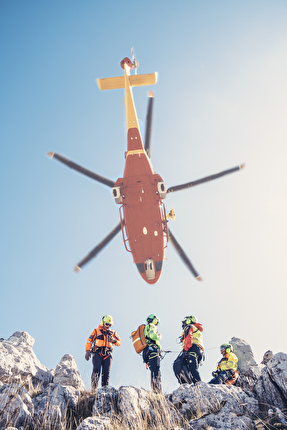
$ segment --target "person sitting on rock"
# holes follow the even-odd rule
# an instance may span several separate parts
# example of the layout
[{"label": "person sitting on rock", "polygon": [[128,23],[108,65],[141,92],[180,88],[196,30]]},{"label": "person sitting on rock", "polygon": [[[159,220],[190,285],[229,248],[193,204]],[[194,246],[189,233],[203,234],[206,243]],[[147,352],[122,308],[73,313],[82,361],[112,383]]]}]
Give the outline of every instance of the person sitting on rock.
[{"label": "person sitting on rock", "polygon": [[146,320],[147,324],[145,326],[144,330],[144,334],[147,345],[143,351],[143,360],[149,368],[151,372],[151,387],[154,392],[159,393],[161,392],[161,377],[160,366],[161,346],[159,342],[161,338],[161,336],[157,329],[157,325],[160,323],[160,319],[156,316],[154,314],[150,314]]},{"label": "person sitting on rock", "polygon": [[92,353],[92,358],[93,368],[91,380],[91,391],[95,391],[98,385],[101,369],[102,371],[102,386],[109,385],[110,372],[112,360],[113,345],[120,346],[121,342],[119,335],[110,327],[113,325],[113,318],[109,315],[103,316],[101,324],[95,329],[93,331],[87,340],[85,358],[88,361]]},{"label": "person sitting on rock", "polygon": [[233,385],[236,381],[238,377],[239,373],[237,370],[237,365],[238,359],[236,355],[234,354],[232,345],[225,343],[220,346],[221,353],[223,357],[218,363],[216,371],[212,372],[213,379],[208,384],[220,384]]},{"label": "person sitting on rock", "polygon": [[182,344],[182,351],[173,363],[173,369],[176,377],[181,385],[186,383],[190,384],[193,383],[195,384],[201,380],[198,369],[199,364],[202,360],[204,350],[202,334],[203,329],[202,324],[198,323],[196,316],[186,316],[182,322],[182,327],[183,331],[181,336],[179,339]]}]

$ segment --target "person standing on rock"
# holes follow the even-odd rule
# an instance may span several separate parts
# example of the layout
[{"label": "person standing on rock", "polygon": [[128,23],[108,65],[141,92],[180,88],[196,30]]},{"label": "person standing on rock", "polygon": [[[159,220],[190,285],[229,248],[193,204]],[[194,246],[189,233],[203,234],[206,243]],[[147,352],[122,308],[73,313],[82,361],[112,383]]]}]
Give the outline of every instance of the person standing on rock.
[{"label": "person standing on rock", "polygon": [[238,360],[237,356],[233,352],[233,348],[231,344],[224,343],[220,347],[221,353],[223,357],[218,363],[216,371],[212,372],[213,379],[208,384],[222,384],[233,385],[236,381],[238,377],[237,364]]},{"label": "person standing on rock", "polygon": [[97,387],[101,371],[102,369],[102,386],[109,385],[110,372],[112,361],[112,353],[114,345],[119,346],[121,345],[121,341],[118,335],[111,327],[113,324],[113,318],[109,315],[103,316],[101,324],[95,329],[93,331],[87,340],[85,358],[88,361],[92,355],[93,370],[91,378],[91,391],[95,391]]},{"label": "person standing on rock", "polygon": [[159,393],[161,392],[161,377],[160,366],[161,346],[159,342],[161,338],[161,336],[157,329],[158,324],[160,323],[160,319],[154,314],[150,314],[146,320],[147,324],[145,325],[144,332],[145,339],[147,345],[143,351],[143,360],[149,368],[151,372],[151,387],[154,392]]},{"label": "person standing on rock", "polygon": [[182,351],[173,363],[173,369],[176,377],[180,384],[191,383],[195,384],[201,380],[201,378],[198,370],[199,364],[202,360],[204,350],[202,334],[203,329],[202,324],[198,323],[196,316],[186,316],[182,322],[182,327],[183,331],[181,336],[179,339],[182,344]]}]

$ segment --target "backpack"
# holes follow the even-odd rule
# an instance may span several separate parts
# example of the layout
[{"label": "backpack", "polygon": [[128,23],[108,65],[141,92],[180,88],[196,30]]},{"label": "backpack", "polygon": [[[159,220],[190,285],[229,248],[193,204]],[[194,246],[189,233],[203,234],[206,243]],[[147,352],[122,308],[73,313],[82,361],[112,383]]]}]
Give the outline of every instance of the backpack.
[{"label": "backpack", "polygon": [[137,328],[137,330],[132,332],[131,335],[132,340],[135,351],[139,354],[145,349],[147,345],[146,340],[144,335],[144,331],[145,325],[143,324]]}]

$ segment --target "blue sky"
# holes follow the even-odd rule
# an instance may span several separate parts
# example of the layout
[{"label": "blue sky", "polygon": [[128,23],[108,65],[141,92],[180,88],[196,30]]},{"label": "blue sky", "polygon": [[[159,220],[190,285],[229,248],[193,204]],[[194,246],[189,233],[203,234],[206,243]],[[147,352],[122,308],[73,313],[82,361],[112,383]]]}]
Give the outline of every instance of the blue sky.
[{"label": "blue sky", "polygon": [[[0,95],[1,189],[1,291],[0,337],[8,338],[15,330],[25,330],[35,338],[34,352],[47,368],[54,368],[66,352],[74,356],[85,384],[88,389],[92,364],[84,359],[85,341],[105,313],[113,314],[115,327],[122,339],[122,346],[115,351],[110,383],[116,387],[130,384],[149,388],[149,374],[132,348],[129,334],[152,312],[160,317],[163,349],[179,350],[176,339],[180,334],[182,317],[194,313],[203,325],[207,358],[201,369],[202,380],[208,381],[219,355],[219,345],[234,336],[242,338],[251,344],[258,363],[266,349],[287,352],[285,308],[286,298],[286,203],[287,25],[287,5],[285,1],[149,1],[144,2],[50,1],[0,1],[1,91]],[[158,72],[158,83],[153,87],[134,88],[134,96],[137,112],[144,132],[148,90],[153,89],[155,96],[151,157],[153,166],[169,186],[199,178],[246,162],[245,170],[214,182],[169,195],[165,202],[167,210],[175,208],[176,218],[170,228],[203,278],[202,284],[195,281],[172,248],[168,247],[162,277],[156,286],[146,285],[139,275],[130,254],[126,252],[120,235],[80,274],[73,273],[73,266],[93,248],[118,222],[119,213],[108,188],[74,172],[45,156],[48,151],[55,151],[102,175],[115,180],[123,174],[126,144],[123,90],[100,92],[95,78],[121,75],[120,60],[129,55],[132,44],[140,66],[137,73]],[[163,387],[168,392],[178,387],[171,365],[177,354],[171,354],[162,361]]]}]

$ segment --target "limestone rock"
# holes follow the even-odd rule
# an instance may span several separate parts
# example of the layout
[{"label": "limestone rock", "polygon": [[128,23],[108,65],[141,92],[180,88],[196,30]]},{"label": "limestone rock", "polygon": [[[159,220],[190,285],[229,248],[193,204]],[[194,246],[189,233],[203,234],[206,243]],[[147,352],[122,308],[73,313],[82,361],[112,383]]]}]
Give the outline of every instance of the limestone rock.
[{"label": "limestone rock", "polygon": [[79,391],[72,387],[65,387],[54,383],[48,385],[43,394],[40,395],[33,399],[34,409],[34,419],[36,424],[36,428],[41,426],[41,430],[61,430],[63,424],[65,424],[67,417],[67,413],[76,409],[78,400],[80,395]]},{"label": "limestone rock", "polygon": [[40,386],[45,387],[53,378],[52,372],[40,363],[32,349],[35,340],[26,332],[17,331],[7,340],[0,341],[0,381],[3,383],[11,383],[15,382],[23,384],[27,384],[28,388]]},{"label": "limestone rock", "polygon": [[287,400],[287,354],[280,352],[276,354],[267,362],[266,366],[270,374],[273,381],[276,385],[282,394],[285,400]]},{"label": "limestone rock", "polygon": [[230,343],[232,345],[234,352],[238,358],[238,369],[240,373],[244,373],[246,371],[252,366],[257,366],[252,350],[249,344],[245,341],[241,339],[234,337],[231,338]]},{"label": "limestone rock", "polygon": [[274,355],[272,351],[270,350],[269,350],[265,352],[262,360],[261,364],[267,364],[267,363]]},{"label": "limestone rock", "polygon": [[226,413],[234,413],[240,415],[250,415],[259,413],[259,409],[258,402],[252,394],[248,395],[238,387],[221,385],[212,385],[202,382],[195,385],[186,384],[181,386],[173,392],[170,398],[171,403],[177,408],[179,412],[185,420],[197,419],[210,414],[216,414],[222,410]]},{"label": "limestone rock", "polygon": [[69,386],[82,391],[86,389],[82,380],[73,356],[69,354],[65,354],[62,358],[57,366],[55,370],[54,381],[55,384],[59,384],[65,386]]},{"label": "limestone rock", "polygon": [[96,417],[90,417],[88,418],[87,418],[78,426],[76,430],[109,430],[110,428],[110,419],[106,417],[100,417],[102,418]]},{"label": "limestone rock", "polygon": [[33,417],[34,409],[32,401],[27,390],[23,387],[17,384],[3,384],[0,388],[0,427],[6,428],[9,427],[15,427],[17,428],[21,426],[25,428],[29,425],[29,428],[33,429]]},{"label": "limestone rock", "polygon": [[276,353],[267,363],[262,370],[261,375],[254,387],[254,391],[260,403],[262,410],[267,411],[272,405],[281,410],[287,407],[287,355],[283,353]]},{"label": "limestone rock", "polygon": [[118,391],[114,388],[109,386],[105,386],[97,389],[94,395],[95,399],[92,411],[92,415],[95,416],[102,415],[109,416],[113,413],[116,413],[118,398]]},{"label": "limestone rock", "polygon": [[215,429],[228,430],[226,429],[235,430],[253,430],[254,426],[253,421],[249,418],[243,415],[239,416],[232,412],[226,412],[222,410],[217,414],[211,414],[199,419],[190,421],[191,422],[184,426],[184,430],[192,429],[195,430],[208,430]]},{"label": "limestone rock", "polygon": [[136,388],[131,386],[129,387],[120,387],[118,393],[118,402],[117,406],[118,410],[118,416],[121,422],[121,425],[126,429],[138,429],[146,427],[146,425],[156,428],[172,429],[180,419],[179,414],[173,412],[173,406],[163,394],[157,394],[149,392],[143,389]]},{"label": "limestone rock", "polygon": [[122,421],[127,428],[135,429],[138,428],[141,421],[141,411],[139,407],[138,392],[136,388],[131,386],[127,387],[119,387],[118,398],[118,408],[119,412],[122,417]]}]

